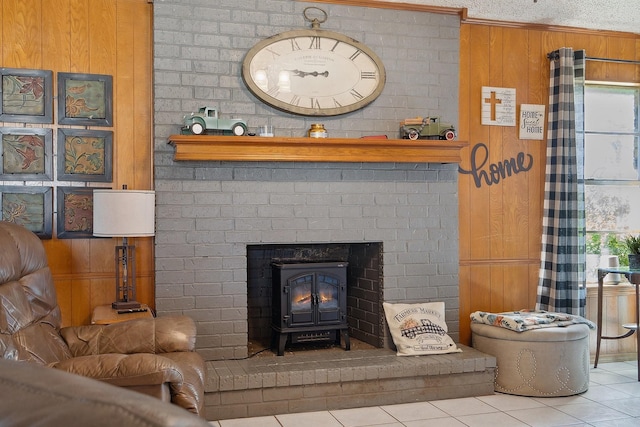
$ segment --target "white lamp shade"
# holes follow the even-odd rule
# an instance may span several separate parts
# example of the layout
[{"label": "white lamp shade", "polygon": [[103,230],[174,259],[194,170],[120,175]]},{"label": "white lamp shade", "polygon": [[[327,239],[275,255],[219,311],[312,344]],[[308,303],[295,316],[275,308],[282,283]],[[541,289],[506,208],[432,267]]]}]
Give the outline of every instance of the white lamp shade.
[{"label": "white lamp shade", "polygon": [[135,237],[154,236],[155,220],[155,192],[140,190],[118,190],[94,189],[93,196],[93,235],[99,237]]}]

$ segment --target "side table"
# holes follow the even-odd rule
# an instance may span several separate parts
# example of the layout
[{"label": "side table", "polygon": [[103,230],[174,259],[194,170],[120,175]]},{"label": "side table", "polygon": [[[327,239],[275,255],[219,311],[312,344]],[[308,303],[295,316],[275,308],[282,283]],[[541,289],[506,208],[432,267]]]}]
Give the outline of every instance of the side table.
[{"label": "side table", "polygon": [[110,305],[103,305],[95,307],[92,314],[91,321],[91,325],[105,325],[141,318],[154,318],[152,310],[147,305],[143,304],[141,305],[141,309],[146,309],[146,311],[137,311],[122,313],[120,313]]},{"label": "side table", "polygon": [[[637,341],[636,343],[638,375],[638,381],[640,381],[640,334],[639,330],[640,326],[640,270],[633,270],[623,267],[613,267],[609,268],[598,268],[598,282],[597,315],[597,331],[596,352],[594,364],[595,369],[598,363],[601,341],[603,339],[620,339],[630,336],[635,332]],[[636,307],[635,314],[635,322],[630,324],[623,325],[623,327],[629,329],[627,333],[616,336],[602,336],[603,316],[602,312],[604,277],[610,273],[619,274],[624,275],[635,288],[635,303]]]}]

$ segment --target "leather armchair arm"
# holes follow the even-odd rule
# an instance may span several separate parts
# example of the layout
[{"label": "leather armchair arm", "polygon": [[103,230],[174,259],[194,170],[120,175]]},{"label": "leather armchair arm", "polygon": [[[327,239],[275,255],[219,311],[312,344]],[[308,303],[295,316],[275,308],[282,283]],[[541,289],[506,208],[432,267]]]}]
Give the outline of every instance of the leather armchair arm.
[{"label": "leather armchair arm", "polygon": [[166,383],[181,384],[183,380],[182,374],[174,361],[154,354],[141,353],[128,355],[120,354],[107,354],[77,357],[52,363],[48,366],[64,371],[103,381],[114,385],[123,386],[156,385]]},{"label": "leather armchair arm", "polygon": [[72,373],[122,387],[133,387],[168,384],[171,391],[171,401],[176,404],[196,414],[201,414],[204,406],[204,364],[201,357],[195,352],[174,352],[165,353],[166,357],[149,353],[125,354],[102,354],[76,357],[52,363],[49,367]]},{"label": "leather armchair arm", "polygon": [[195,322],[187,316],[172,316],[166,317],[137,319],[108,325],[75,326],[62,328],[60,332],[74,357],[111,353],[127,354],[142,353],[150,353],[157,354],[174,352],[195,351],[196,330]]}]

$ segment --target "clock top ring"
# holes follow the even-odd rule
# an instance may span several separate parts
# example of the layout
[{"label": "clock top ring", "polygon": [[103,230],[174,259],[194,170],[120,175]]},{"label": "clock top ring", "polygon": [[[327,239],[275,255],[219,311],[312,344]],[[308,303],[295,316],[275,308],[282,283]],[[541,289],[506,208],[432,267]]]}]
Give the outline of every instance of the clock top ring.
[{"label": "clock top ring", "polygon": [[293,30],[277,34],[259,42],[249,50],[244,59],[242,67],[242,77],[247,87],[254,95],[267,104],[284,111],[307,116],[331,116],[343,114],[360,109],[372,102],[382,93],[386,79],[385,69],[381,60],[370,48],[354,39],[340,33],[319,29],[319,21],[315,18],[311,29]]},{"label": "clock top ring", "polygon": [[[311,6],[310,7],[306,7],[303,11],[303,15],[306,21],[311,22],[312,24],[312,28],[318,28],[320,23],[325,23],[328,18],[328,14],[322,9],[317,7]],[[307,11],[313,9],[320,11],[323,15],[323,19],[314,18],[310,18],[307,13]]]}]

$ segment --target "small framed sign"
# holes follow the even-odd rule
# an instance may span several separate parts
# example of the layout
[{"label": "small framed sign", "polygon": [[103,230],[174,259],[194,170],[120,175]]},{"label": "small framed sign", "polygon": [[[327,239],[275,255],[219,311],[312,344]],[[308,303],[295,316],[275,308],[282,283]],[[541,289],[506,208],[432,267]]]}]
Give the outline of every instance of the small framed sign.
[{"label": "small framed sign", "polygon": [[508,126],[516,126],[516,89],[510,88],[487,87],[482,86],[481,125]]},{"label": "small framed sign", "polygon": [[522,104],[520,108],[519,139],[540,140],[544,139],[545,111],[545,105]]}]

